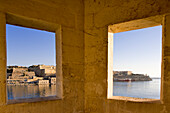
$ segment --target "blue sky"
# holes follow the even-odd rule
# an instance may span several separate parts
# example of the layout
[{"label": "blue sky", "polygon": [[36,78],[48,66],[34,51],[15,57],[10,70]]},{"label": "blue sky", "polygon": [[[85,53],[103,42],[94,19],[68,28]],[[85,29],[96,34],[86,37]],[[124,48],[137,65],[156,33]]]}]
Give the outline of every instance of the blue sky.
[{"label": "blue sky", "polygon": [[113,40],[114,45],[113,56],[113,70],[125,71],[127,70],[132,71],[135,73],[147,74],[152,77],[160,77],[161,75],[161,65],[162,45],[162,26],[155,26],[157,27],[152,27],[136,30],[129,31],[125,32],[115,33],[113,37],[114,37],[114,42]]},{"label": "blue sky", "polygon": [[[147,74],[153,77],[160,77],[161,75],[161,48],[162,44],[161,40],[162,34],[162,26],[155,26],[157,27],[152,27],[143,29],[128,31],[127,32],[115,33],[113,37],[114,37],[113,64],[113,70],[117,70],[122,71],[127,70],[135,72],[133,73],[138,73]],[[36,64],[55,65],[56,60],[55,59],[55,33],[48,32],[44,31],[21,27],[7,24],[6,26],[7,30],[7,65],[16,65],[27,66],[31,65]]]},{"label": "blue sky", "polygon": [[56,65],[55,54],[55,33],[48,32],[44,31],[21,27],[16,26],[7,24],[6,26],[7,42],[7,65],[14,65],[27,66],[35,64]]}]

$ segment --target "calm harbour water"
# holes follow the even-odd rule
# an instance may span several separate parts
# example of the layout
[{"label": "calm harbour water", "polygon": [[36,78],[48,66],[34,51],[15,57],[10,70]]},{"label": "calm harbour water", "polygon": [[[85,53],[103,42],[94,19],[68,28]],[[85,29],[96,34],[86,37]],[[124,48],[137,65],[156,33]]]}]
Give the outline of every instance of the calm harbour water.
[{"label": "calm harbour water", "polygon": [[152,79],[152,81],[143,81],[127,82],[115,82],[114,80],[113,87],[113,96],[119,96],[132,97],[141,98],[145,98],[160,99],[160,89],[161,79]]},{"label": "calm harbour water", "polygon": [[54,96],[56,95],[56,85],[7,85],[7,89],[8,97],[9,101],[11,99],[17,99],[32,98],[37,98],[41,97]]},{"label": "calm harbour water", "polygon": [[[127,82],[115,82],[114,80],[113,87],[113,96],[124,96],[128,97],[145,98],[160,99],[160,87],[161,79],[154,79],[151,81],[145,81]],[[31,98],[35,98],[51,96],[55,96],[56,94],[56,85],[24,85],[7,85],[8,99],[18,99]]]}]

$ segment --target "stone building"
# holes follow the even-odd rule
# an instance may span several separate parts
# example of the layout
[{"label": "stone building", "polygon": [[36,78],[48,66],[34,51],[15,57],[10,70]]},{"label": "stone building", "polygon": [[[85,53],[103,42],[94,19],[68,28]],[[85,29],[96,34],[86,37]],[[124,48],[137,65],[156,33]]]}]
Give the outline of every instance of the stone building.
[{"label": "stone building", "polygon": [[[170,83],[170,68],[169,70],[170,62],[170,0],[0,0],[0,77],[0,113],[170,113],[170,89],[169,91]],[[163,32],[162,35],[162,73],[160,100],[155,100],[149,99],[139,100],[124,98],[116,98],[118,99],[109,98],[110,88],[108,91],[108,54],[109,46],[108,40],[108,26],[120,24],[122,22],[122,27],[118,25],[111,33],[121,32],[122,31],[148,27],[159,25],[162,25]],[[57,93],[56,98],[25,100],[26,101],[18,100],[13,101],[7,100],[6,81],[6,64],[7,60],[6,41],[6,23],[16,25],[48,31],[56,33],[56,44],[57,80],[56,78],[57,83],[56,87]],[[125,22],[131,22],[128,24]]]},{"label": "stone building", "polygon": [[35,72],[30,72],[29,73],[28,68],[23,67],[25,68],[21,67],[11,67],[13,68],[8,68],[7,71],[7,78],[14,79],[24,79],[33,78],[31,77],[35,76]]},{"label": "stone building", "polygon": [[113,75],[132,75],[132,71],[113,71]]},{"label": "stone building", "polygon": [[48,85],[49,84],[49,80],[38,80],[38,84],[41,85]]},{"label": "stone building", "polygon": [[51,77],[50,82],[53,86],[54,85],[56,84],[56,77]]},{"label": "stone building", "polygon": [[24,74],[25,76],[29,76],[29,78],[33,78],[35,76],[35,72],[25,72]]},{"label": "stone building", "polygon": [[56,73],[56,67],[55,66],[43,65],[32,65],[34,66],[30,66],[29,69],[30,71],[34,71],[37,77],[38,76],[46,76],[55,75]]}]

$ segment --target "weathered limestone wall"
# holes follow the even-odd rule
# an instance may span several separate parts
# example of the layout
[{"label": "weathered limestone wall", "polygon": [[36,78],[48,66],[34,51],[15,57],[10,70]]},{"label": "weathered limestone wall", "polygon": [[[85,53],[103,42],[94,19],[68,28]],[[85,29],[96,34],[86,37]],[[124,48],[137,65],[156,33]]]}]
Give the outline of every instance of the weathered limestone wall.
[{"label": "weathered limestone wall", "polygon": [[119,100],[107,99],[107,51],[108,33],[107,29],[108,25],[111,25],[132,20],[144,18],[157,15],[166,14],[170,13],[170,2],[167,0],[85,0],[85,22],[84,26],[85,50],[85,112],[88,113],[170,113],[170,89],[169,91],[170,83],[170,76],[169,72],[170,72],[169,68],[170,62],[169,58],[170,34],[170,16],[165,16],[163,23],[163,31],[165,31],[163,35],[163,44],[165,44],[163,47],[163,56],[164,54],[163,60],[162,73],[165,75],[163,76],[162,89],[163,89],[161,99],[162,97],[162,103],[129,102],[130,101]]},{"label": "weathered limestone wall", "polygon": [[44,65],[40,66],[40,69],[45,69],[45,73],[48,74],[53,74],[51,73],[55,74],[56,72],[56,67],[52,66],[47,66],[49,65],[45,66],[47,65]]},{"label": "weathered limestone wall", "polygon": [[[108,25],[147,17],[162,14],[170,13],[170,2],[166,0],[98,0],[0,0],[0,72],[0,113],[170,113],[170,89],[169,91],[170,84],[169,66],[170,64],[169,49],[170,43],[170,16],[165,16],[163,28],[165,32],[163,35],[163,52],[164,56],[162,73],[164,73],[162,85],[163,90],[162,93],[162,103],[143,103],[129,102],[117,100],[108,100],[107,97],[107,36],[108,33],[107,28]],[[64,97],[63,100],[45,101],[33,103],[26,103],[6,105],[6,40],[5,28],[6,18],[6,14],[10,14],[27,18],[32,18],[39,21],[43,21],[61,25],[62,29],[62,51],[63,81],[63,93]],[[25,24],[30,25],[33,23],[22,23]]]},{"label": "weathered limestone wall", "polygon": [[[82,82],[84,79],[84,36],[83,32],[84,26],[84,9],[83,4],[84,4],[82,0],[0,0],[0,113],[82,113],[84,109],[84,101],[83,103],[84,95],[84,83]],[[6,85],[5,81],[6,71],[6,53],[5,24],[6,20],[5,14],[9,14],[26,18],[31,18],[42,21],[48,22],[53,24],[57,24],[61,25],[62,31],[62,51],[63,57],[62,55],[63,77],[63,96],[64,96],[63,100],[45,101],[32,103],[28,103],[14,104],[6,105],[6,89],[5,85]],[[20,21],[23,24],[30,25],[33,23],[23,23]]]}]

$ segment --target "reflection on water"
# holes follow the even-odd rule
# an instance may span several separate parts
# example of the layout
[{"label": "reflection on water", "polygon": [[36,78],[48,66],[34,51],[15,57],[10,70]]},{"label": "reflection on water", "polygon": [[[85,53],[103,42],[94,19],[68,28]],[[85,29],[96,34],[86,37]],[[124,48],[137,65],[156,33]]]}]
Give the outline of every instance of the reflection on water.
[{"label": "reflection on water", "polygon": [[115,82],[114,80],[113,85],[113,96],[121,96],[132,97],[141,98],[145,98],[160,99],[160,87],[161,79],[152,79],[152,81],[144,81],[128,82]]},{"label": "reflection on water", "polygon": [[56,95],[56,85],[7,85],[8,100],[9,99],[17,99],[32,98],[37,98],[41,97],[54,96]]}]

